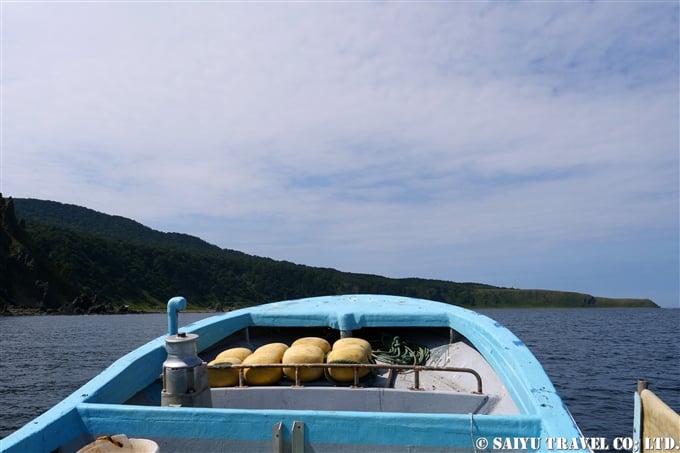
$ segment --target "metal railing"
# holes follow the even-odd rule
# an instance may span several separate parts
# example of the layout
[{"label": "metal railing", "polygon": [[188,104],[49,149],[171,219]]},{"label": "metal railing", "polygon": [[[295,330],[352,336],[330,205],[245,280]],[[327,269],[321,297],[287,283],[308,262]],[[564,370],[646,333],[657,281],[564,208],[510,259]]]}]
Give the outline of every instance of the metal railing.
[{"label": "metal railing", "polygon": [[414,365],[372,364],[350,363],[291,363],[285,364],[281,363],[271,364],[234,364],[212,365],[208,368],[219,369],[238,369],[238,387],[246,387],[245,381],[244,370],[252,368],[294,368],[294,386],[301,387],[300,374],[300,369],[305,368],[321,368],[326,370],[336,368],[349,368],[353,369],[353,381],[351,387],[356,388],[360,388],[360,381],[359,370],[366,369],[383,369],[414,373],[414,384],[411,390],[425,390],[420,385],[420,373],[424,371],[435,371],[465,373],[473,375],[476,379],[477,387],[476,394],[482,394],[482,380],[480,374],[475,370],[470,368],[452,367],[445,367]]}]

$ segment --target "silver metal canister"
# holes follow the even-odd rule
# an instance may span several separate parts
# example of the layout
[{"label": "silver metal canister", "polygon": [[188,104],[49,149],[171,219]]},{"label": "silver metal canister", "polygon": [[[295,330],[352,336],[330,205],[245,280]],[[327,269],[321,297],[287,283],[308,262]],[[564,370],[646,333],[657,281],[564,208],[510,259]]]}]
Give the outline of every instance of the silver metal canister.
[{"label": "silver metal canister", "polygon": [[161,394],[161,406],[212,407],[209,381],[207,373],[207,365],[197,354],[197,346],[198,334],[187,334],[182,332],[167,337],[165,343],[167,354],[167,358],[163,364],[163,388]]}]

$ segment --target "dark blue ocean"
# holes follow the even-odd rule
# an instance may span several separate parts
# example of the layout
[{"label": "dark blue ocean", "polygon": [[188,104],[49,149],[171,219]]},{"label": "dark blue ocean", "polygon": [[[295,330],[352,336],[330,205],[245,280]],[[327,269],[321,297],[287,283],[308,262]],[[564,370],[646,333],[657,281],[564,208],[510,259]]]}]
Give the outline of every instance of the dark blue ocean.
[{"label": "dark blue ocean", "polygon": [[[633,395],[638,377],[648,380],[652,390],[680,413],[680,309],[504,309],[482,311],[487,315],[502,323],[523,340],[543,365],[585,436],[612,438],[632,436]],[[134,348],[165,333],[167,329],[166,314],[140,315],[46,316],[26,316],[0,317],[0,419],[0,437],[4,437],[25,424],[74,391],[117,359]],[[180,326],[210,315],[181,313]]]}]

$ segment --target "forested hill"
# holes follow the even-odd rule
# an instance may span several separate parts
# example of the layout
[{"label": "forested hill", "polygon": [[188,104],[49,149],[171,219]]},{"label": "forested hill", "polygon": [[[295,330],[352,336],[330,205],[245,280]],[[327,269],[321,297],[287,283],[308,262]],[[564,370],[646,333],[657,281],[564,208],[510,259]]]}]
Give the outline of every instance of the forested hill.
[{"label": "forested hill", "polygon": [[187,234],[159,232],[130,219],[119,216],[103,214],[91,209],[74,205],[35,199],[26,199],[16,198],[13,203],[18,217],[32,223],[48,225],[59,228],[108,238],[166,247],[173,247],[195,251],[221,251],[219,247]]},{"label": "forested hill", "polygon": [[239,251],[222,249],[190,235],[156,231],[130,219],[101,213],[87,208],[45,200],[4,198],[0,197],[0,312],[27,310],[72,313],[162,309],[169,297],[183,295],[194,308],[227,309],[278,300],[321,295],[355,293],[380,293],[424,298],[471,307],[568,307],[657,306],[651,300],[611,299],[571,292],[501,288],[483,284],[421,279],[391,279],[375,275],[348,273],[326,268],[317,268],[248,255]]}]

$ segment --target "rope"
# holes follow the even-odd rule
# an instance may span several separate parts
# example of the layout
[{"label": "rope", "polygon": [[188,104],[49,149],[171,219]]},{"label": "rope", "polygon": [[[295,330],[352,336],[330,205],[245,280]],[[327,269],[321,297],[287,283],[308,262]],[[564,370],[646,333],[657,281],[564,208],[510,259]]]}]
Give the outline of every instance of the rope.
[{"label": "rope", "polygon": [[401,340],[399,336],[395,336],[389,341],[389,335],[383,335],[382,340],[382,344],[386,349],[373,349],[372,355],[374,359],[385,363],[399,365],[424,365],[430,356],[430,350],[423,346],[405,341]]},{"label": "rope", "polygon": [[121,442],[117,440],[112,438],[112,436],[108,435],[104,435],[106,436],[100,436],[95,440],[99,440],[106,441],[110,442],[119,448],[123,448],[124,444]]}]

